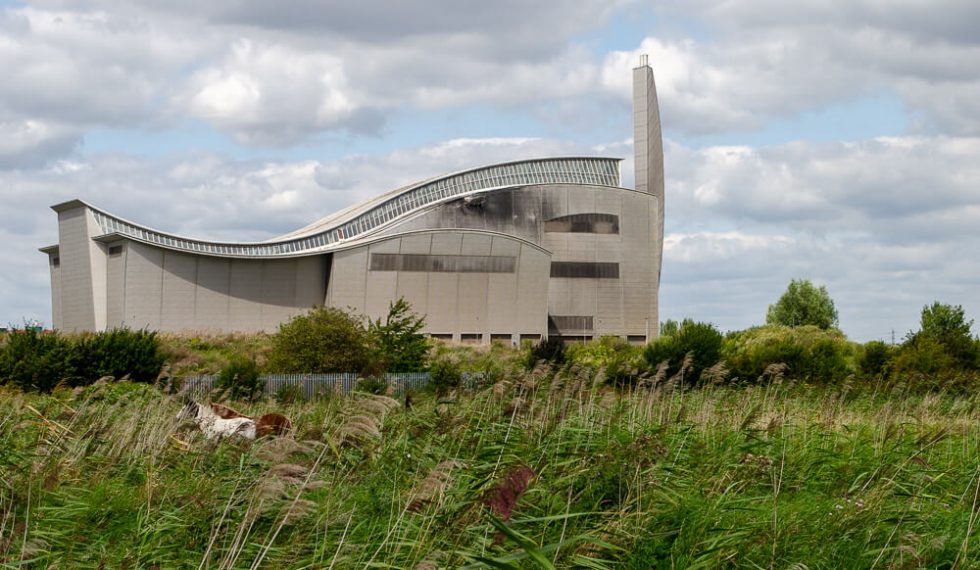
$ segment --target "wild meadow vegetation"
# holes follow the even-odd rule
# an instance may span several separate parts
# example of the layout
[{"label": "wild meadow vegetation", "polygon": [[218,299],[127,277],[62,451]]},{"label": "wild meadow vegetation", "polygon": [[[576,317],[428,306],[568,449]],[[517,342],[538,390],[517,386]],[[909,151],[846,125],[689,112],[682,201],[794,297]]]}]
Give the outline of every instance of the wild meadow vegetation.
[{"label": "wild meadow vegetation", "polygon": [[974,535],[980,492],[980,396],[852,386],[831,390],[778,379],[764,386],[715,385],[693,390],[668,382],[631,390],[614,389],[588,369],[538,367],[468,393],[415,396],[409,409],[403,401],[364,393],[281,406],[264,401],[242,406],[245,412],[261,413],[273,408],[290,416],[296,427],[292,437],[211,442],[174,419],[182,403],[146,384],[107,383],[37,395],[8,390],[0,401],[0,554],[6,567],[67,568],[350,568],[561,567],[626,568],[721,567],[973,567],[980,559],[980,539]]},{"label": "wild meadow vegetation", "polygon": [[[924,307],[920,327],[898,345],[850,342],[838,329],[824,302],[770,308],[767,326],[723,334],[706,322],[664,322],[662,337],[642,348],[611,337],[571,347],[553,341],[520,348],[428,345],[410,309],[393,307],[387,319],[368,323],[337,311],[317,310],[271,335],[178,336],[124,330],[94,335],[13,334],[0,341],[0,545],[0,566],[7,568],[661,568],[970,568],[980,565],[980,372],[980,347],[961,308],[938,303]],[[230,386],[257,372],[351,365],[354,357],[366,377],[392,368],[430,370],[432,389],[412,394],[327,393],[317,400],[263,398],[249,390],[221,392],[244,414],[284,413],[295,426],[288,436],[208,441],[192,425],[175,420],[184,402],[176,391],[181,373],[220,372]],[[129,347],[160,369],[153,379],[111,373],[120,356],[104,346]],[[458,384],[460,371],[483,371],[482,385],[465,389]],[[822,294],[797,285],[797,301]],[[821,312],[821,323],[807,318],[807,310]]]}]

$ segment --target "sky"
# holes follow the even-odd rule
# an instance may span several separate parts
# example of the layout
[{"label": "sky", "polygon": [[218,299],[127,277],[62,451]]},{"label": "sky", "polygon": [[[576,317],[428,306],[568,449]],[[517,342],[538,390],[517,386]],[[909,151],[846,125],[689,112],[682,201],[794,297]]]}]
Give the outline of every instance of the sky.
[{"label": "sky", "polygon": [[665,140],[666,229],[660,319],[694,318],[731,331],[757,325],[793,278],[826,286],[839,311],[841,329],[853,340],[899,340],[917,327],[922,306],[937,301],[964,306],[968,317],[980,319],[980,32],[980,4],[974,0],[665,0],[655,3],[630,0],[403,0],[248,2],[244,0],[42,0],[26,2],[0,0],[0,237],[0,323],[52,322],[47,258],[36,249],[57,243],[56,215],[48,206],[77,197],[128,220],[199,239],[262,240],[297,229],[333,211],[413,181],[502,160],[575,154],[623,157],[623,184],[632,186],[631,68],[647,53],[655,73]]}]

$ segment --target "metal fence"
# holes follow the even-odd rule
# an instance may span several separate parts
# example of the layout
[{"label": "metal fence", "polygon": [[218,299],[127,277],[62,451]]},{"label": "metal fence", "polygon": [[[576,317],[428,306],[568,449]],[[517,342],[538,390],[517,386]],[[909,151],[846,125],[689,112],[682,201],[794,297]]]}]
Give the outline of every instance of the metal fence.
[{"label": "metal fence", "polygon": [[[297,386],[302,392],[305,399],[309,400],[333,394],[346,394],[352,391],[363,377],[355,373],[333,373],[329,374],[264,374],[259,377],[264,383],[263,394],[267,396],[275,395],[281,390],[289,386]],[[427,371],[416,373],[386,373],[381,377],[397,395],[409,390],[423,389],[430,382],[431,376]],[[185,391],[201,396],[207,395],[213,388],[218,375],[195,375],[184,378],[182,386]],[[462,386],[471,388],[477,386],[484,377],[484,373],[463,373]]]}]

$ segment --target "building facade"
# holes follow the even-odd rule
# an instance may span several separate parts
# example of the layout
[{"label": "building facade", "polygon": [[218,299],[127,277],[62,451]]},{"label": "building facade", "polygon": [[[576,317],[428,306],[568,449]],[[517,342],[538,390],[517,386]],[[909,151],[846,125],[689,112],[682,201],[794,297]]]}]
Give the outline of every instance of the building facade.
[{"label": "building facade", "polygon": [[267,331],[316,305],[333,306],[375,318],[385,315],[391,301],[404,297],[418,313],[426,315],[426,331],[434,337],[473,343],[508,342],[552,336],[578,340],[613,334],[640,344],[658,334],[658,299],[664,226],[664,188],[662,142],[654,78],[644,58],[633,72],[636,189],[622,188],[619,158],[569,157],[523,160],[470,169],[400,188],[332,215],[302,229],[262,243],[234,243],[197,240],[154,230],[76,200],[52,206],[58,216],[59,244],[40,249],[50,260],[53,328],[74,331],[124,327],[169,331]]}]

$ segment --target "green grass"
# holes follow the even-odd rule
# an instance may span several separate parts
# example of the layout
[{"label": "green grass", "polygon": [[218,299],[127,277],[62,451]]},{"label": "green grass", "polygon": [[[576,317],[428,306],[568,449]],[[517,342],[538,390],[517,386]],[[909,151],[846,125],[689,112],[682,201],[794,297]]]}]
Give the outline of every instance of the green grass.
[{"label": "green grass", "polygon": [[[687,391],[659,388],[628,393],[595,386],[589,373],[539,370],[475,392],[439,399],[421,395],[408,410],[385,398],[354,395],[279,408],[269,401],[240,406],[246,412],[281,411],[297,426],[293,438],[211,442],[174,419],[181,404],[146,385],[104,384],[47,395],[0,392],[0,566],[7,568],[453,568],[462,566],[507,568],[590,567],[637,568],[969,568],[980,564],[980,537],[974,536],[980,504],[980,397],[862,389],[820,389],[786,383],[765,387],[716,387]],[[536,474],[504,522],[484,504],[496,484],[524,465]]]},{"label": "green grass", "polygon": [[170,373],[175,376],[182,376],[190,374],[217,374],[236,357],[243,357],[255,359],[263,366],[272,346],[271,335],[264,333],[213,334],[209,333],[193,334],[180,334],[164,333],[160,335],[161,350],[170,364]]}]

